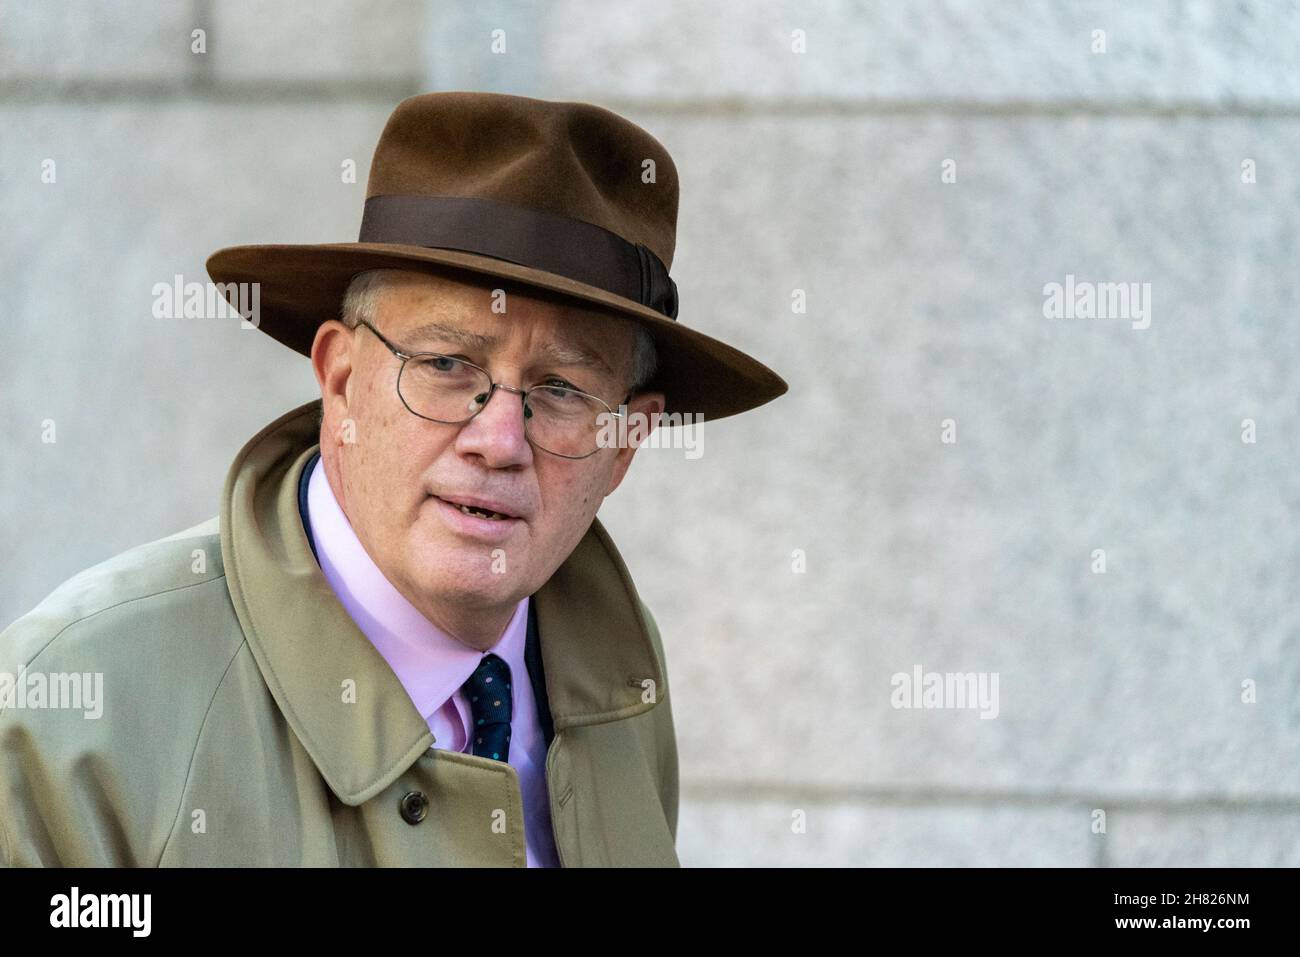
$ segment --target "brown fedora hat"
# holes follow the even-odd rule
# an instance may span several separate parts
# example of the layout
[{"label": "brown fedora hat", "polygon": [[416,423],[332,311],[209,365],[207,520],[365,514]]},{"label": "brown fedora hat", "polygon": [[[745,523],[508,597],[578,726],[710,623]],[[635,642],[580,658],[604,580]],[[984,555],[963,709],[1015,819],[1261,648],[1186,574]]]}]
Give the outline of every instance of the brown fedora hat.
[{"label": "brown fedora hat", "polygon": [[769,367],[733,347],[677,322],[677,287],[668,274],[674,252],[678,197],[677,169],[665,148],[645,130],[609,110],[588,103],[552,101],[504,94],[455,91],[423,94],[404,99],[391,114],[374,153],[358,243],[244,245],[219,249],[205,263],[209,274],[234,304],[238,283],[259,283],[258,329],[306,356],[320,322],[337,317],[349,280],[362,271],[379,268],[448,272],[468,281],[512,281],[637,321],[653,334],[659,369],[645,389],[666,394],[666,413],[693,413],[712,420],[752,409],[787,392],[787,383]]}]

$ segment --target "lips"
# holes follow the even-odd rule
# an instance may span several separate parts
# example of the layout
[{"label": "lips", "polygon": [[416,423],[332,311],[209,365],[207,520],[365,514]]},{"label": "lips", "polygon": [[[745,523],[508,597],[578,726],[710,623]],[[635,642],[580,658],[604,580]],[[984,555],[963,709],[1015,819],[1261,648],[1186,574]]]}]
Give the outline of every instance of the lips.
[{"label": "lips", "polygon": [[434,497],[458,509],[465,514],[489,520],[498,521],[522,518],[517,508],[497,501],[471,496],[446,496],[434,495]]}]

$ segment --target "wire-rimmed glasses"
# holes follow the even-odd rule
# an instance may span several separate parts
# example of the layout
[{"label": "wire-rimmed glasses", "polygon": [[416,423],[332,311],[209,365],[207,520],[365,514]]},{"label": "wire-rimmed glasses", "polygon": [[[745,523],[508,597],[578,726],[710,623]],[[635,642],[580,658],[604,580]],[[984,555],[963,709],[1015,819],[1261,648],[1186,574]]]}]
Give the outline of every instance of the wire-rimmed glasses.
[{"label": "wire-rimmed glasses", "polygon": [[551,454],[572,459],[586,458],[600,449],[600,432],[612,421],[608,417],[623,417],[624,413],[614,411],[600,398],[567,386],[544,383],[523,390],[492,381],[487,370],[462,358],[431,352],[408,353],[398,348],[367,320],[361,320],[402,363],[397,382],[399,398],[410,412],[419,417],[444,424],[463,425],[483,410],[497,389],[519,394],[522,401],[526,436],[533,445]]}]

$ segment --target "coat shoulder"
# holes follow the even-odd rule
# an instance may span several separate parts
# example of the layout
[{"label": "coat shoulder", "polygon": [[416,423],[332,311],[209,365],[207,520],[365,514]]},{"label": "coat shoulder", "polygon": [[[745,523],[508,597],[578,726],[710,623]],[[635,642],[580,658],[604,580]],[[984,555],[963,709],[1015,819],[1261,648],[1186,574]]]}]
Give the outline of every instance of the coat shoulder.
[{"label": "coat shoulder", "polygon": [[648,605],[638,596],[641,613],[643,617],[655,651],[665,678],[667,680],[667,664],[660,633],[657,623]]},{"label": "coat shoulder", "polygon": [[676,837],[679,799],[679,760],[672,706],[669,697],[667,662],[657,622],[644,600],[639,598],[640,606],[655,652],[658,657],[665,685],[659,692],[660,698],[658,703],[649,713],[653,729],[652,739],[654,752],[657,757],[658,783],[661,801],[669,829],[675,842]]},{"label": "coat shoulder", "polygon": [[0,818],[6,832],[0,851],[20,863],[143,864],[166,837],[207,708],[236,654],[245,643],[226,586],[216,518],[183,531],[131,548],[69,578],[0,634]]},{"label": "coat shoulder", "polygon": [[216,517],[183,531],[133,547],[67,578],[31,610],[0,632],[0,673],[14,673],[43,661],[95,657],[96,649],[130,657],[133,651],[147,653],[168,637],[161,625],[170,620],[183,624],[198,605],[220,603],[225,592],[224,569]]}]

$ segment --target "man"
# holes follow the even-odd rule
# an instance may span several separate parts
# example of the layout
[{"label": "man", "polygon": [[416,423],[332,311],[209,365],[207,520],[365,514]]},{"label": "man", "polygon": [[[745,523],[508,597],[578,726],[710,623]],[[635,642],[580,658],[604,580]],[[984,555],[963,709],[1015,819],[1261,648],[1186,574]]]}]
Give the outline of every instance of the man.
[{"label": "man", "polygon": [[[656,624],[595,512],[624,479],[637,446],[608,442],[610,422],[653,422],[661,411],[719,418],[753,408],[785,392],[781,377],[749,356],[678,323],[672,264],[678,191],[672,159],[646,131],[600,107],[493,94],[439,93],[404,100],[389,120],[373,158],[359,243],[235,247],[216,252],[207,267],[227,298],[240,301],[239,283],[259,283],[261,311],[244,310],[249,323],[311,358],[322,396],[274,421],[243,447],[230,468],[216,519],[128,551],[70,579],[0,636],[0,863],[12,865],[277,865],[676,866],[677,754],[663,650]],[[68,704],[103,677],[94,714]]]}]

